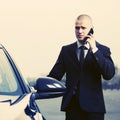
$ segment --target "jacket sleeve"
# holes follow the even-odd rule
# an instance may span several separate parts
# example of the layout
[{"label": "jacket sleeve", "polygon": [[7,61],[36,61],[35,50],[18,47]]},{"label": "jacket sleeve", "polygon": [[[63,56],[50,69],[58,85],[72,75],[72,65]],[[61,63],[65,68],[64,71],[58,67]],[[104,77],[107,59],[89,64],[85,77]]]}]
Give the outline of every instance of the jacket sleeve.
[{"label": "jacket sleeve", "polygon": [[52,69],[48,75],[48,77],[52,77],[58,80],[61,80],[63,76],[65,73],[65,69],[63,56],[64,52],[63,53],[63,48],[62,48],[59,55],[57,60],[55,64]]},{"label": "jacket sleeve", "polygon": [[104,49],[103,50],[98,48],[98,51],[94,53],[94,56],[99,68],[104,79],[109,80],[113,77],[115,73],[115,69],[113,61],[111,57],[111,53],[109,48],[108,47],[104,47]]}]

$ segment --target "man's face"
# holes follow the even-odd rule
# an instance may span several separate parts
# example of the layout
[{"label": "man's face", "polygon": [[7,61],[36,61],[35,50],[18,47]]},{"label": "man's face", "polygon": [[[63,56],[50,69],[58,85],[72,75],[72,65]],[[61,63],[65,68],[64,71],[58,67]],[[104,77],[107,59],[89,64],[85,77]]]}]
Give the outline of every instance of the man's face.
[{"label": "man's face", "polygon": [[75,31],[76,37],[81,43],[83,41],[86,36],[89,32],[92,27],[92,25],[91,21],[87,18],[81,18],[78,20],[76,20],[75,27]]}]

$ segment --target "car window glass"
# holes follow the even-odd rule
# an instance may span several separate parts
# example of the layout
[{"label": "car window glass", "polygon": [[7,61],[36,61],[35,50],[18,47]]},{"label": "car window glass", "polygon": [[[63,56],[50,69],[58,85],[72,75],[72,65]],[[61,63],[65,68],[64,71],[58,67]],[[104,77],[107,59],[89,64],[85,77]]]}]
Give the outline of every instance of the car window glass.
[{"label": "car window glass", "polygon": [[16,94],[15,93],[17,94],[20,89],[19,87],[18,89],[18,82],[14,72],[6,56],[2,50],[0,50],[0,94],[14,94],[12,93]]}]

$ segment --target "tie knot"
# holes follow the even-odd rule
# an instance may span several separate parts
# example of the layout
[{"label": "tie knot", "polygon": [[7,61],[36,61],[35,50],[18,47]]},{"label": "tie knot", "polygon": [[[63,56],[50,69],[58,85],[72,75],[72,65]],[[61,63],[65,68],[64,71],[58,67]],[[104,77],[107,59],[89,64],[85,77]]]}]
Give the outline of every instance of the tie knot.
[{"label": "tie knot", "polygon": [[86,47],[83,45],[79,47],[81,50],[84,50]]}]

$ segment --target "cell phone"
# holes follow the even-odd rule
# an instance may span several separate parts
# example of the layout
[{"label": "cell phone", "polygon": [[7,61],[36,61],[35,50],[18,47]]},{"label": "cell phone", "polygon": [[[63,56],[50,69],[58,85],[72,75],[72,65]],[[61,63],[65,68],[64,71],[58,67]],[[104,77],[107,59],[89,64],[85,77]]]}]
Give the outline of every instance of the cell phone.
[{"label": "cell phone", "polygon": [[89,35],[94,33],[93,28],[91,28],[88,34]]},{"label": "cell phone", "polygon": [[[94,33],[94,32],[93,28],[91,28],[88,34],[89,35]],[[89,37],[85,37],[84,40],[85,43],[86,41],[88,38]]]}]

